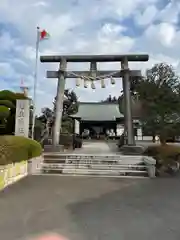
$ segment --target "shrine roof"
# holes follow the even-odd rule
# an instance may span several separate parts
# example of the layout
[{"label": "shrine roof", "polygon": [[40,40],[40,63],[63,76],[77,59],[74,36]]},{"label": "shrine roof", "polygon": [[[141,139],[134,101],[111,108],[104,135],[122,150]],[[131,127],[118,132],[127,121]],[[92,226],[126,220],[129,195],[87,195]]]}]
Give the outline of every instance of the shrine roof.
[{"label": "shrine roof", "polygon": [[123,118],[124,116],[123,114],[119,112],[119,105],[115,103],[110,103],[92,102],[80,102],[78,112],[74,115],[71,116],[74,118],[81,118],[81,120],[88,121],[114,121],[118,118]]}]

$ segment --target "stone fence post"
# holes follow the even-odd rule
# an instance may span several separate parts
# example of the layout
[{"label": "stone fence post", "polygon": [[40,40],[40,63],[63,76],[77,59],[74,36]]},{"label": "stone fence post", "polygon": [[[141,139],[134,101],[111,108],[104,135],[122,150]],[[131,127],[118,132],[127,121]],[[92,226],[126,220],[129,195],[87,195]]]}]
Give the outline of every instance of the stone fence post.
[{"label": "stone fence post", "polygon": [[43,160],[43,156],[41,156],[33,158],[28,161],[28,175],[31,175],[40,173],[41,171],[42,164]]},{"label": "stone fence post", "polygon": [[150,178],[155,178],[156,176],[156,161],[153,157],[145,156],[143,157],[143,161],[147,167],[148,174]]}]

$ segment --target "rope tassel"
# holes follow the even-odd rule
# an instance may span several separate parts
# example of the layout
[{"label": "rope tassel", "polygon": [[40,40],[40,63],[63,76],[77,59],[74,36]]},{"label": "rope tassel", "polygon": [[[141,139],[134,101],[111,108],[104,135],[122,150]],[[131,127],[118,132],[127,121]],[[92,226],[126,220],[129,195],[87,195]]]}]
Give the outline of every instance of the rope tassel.
[{"label": "rope tassel", "polygon": [[115,80],[111,75],[111,84],[114,85],[115,84]]},{"label": "rope tassel", "polygon": [[82,78],[77,78],[76,81],[76,87],[80,87],[81,79]]},{"label": "rope tassel", "polygon": [[88,88],[88,83],[86,79],[84,79],[84,88]]},{"label": "rope tassel", "polygon": [[101,79],[101,88],[105,88],[106,87],[105,84],[104,79]]},{"label": "rope tassel", "polygon": [[91,87],[92,89],[96,89],[94,82],[93,80],[91,83]]}]

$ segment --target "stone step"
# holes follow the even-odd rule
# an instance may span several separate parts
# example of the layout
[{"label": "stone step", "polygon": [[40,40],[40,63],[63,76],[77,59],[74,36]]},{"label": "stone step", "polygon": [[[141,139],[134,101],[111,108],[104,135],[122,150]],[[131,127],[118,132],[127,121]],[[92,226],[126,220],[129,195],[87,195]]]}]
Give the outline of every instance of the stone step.
[{"label": "stone step", "polygon": [[129,160],[133,161],[134,162],[143,162],[143,159],[126,158],[125,159],[115,158],[111,159],[113,158],[99,158],[95,159],[94,157],[94,159],[90,158],[74,158],[70,159],[62,158],[58,159],[60,158],[44,158],[44,161],[48,161],[51,162],[56,161],[63,162],[61,161],[76,162],[102,162],[100,161],[105,162],[125,162]]},{"label": "stone step", "polygon": [[146,177],[148,176],[147,171],[130,170],[126,169],[128,170],[101,170],[95,169],[91,170],[79,169],[64,169],[62,170],[58,169],[56,169],[51,170],[43,170],[44,173],[49,174],[47,173],[51,174],[54,173],[74,175],[94,175],[115,176],[141,176]]},{"label": "stone step", "polygon": [[85,159],[90,160],[95,160],[102,159],[107,160],[105,159],[110,160],[108,159],[117,160],[124,160],[128,159],[141,160],[142,158],[142,156],[140,157],[135,158],[134,156],[108,156],[109,157],[105,156],[95,156],[91,157],[87,156],[76,156],[78,157],[74,156],[69,157],[63,156],[44,156],[44,159],[58,159],[62,160],[60,159],[74,160],[72,159],[77,160]]},{"label": "stone step", "polygon": [[124,169],[120,170],[116,169],[118,170],[113,170],[109,169],[107,170],[91,169],[92,170],[88,169],[89,170],[81,169],[65,169],[64,168],[63,173],[83,173],[90,174],[94,173],[99,174],[116,174],[118,175],[128,173],[137,173],[139,174],[146,173],[146,171],[130,170],[126,169],[126,170]]},{"label": "stone step", "polygon": [[52,172],[46,172],[42,173],[38,173],[33,175],[39,175],[37,176],[41,175],[43,176],[45,175],[51,177],[51,176],[66,177],[70,176],[71,177],[88,177],[86,176],[90,177],[107,178],[124,178],[143,179],[148,177],[146,176],[134,175],[130,176],[132,175],[117,175],[119,176],[115,175],[108,175],[106,174],[102,175],[104,174],[99,175],[93,174],[66,174],[65,173],[61,174],[56,172],[50,173]]},{"label": "stone step", "polygon": [[119,164],[119,163],[111,165],[109,164],[72,164],[60,163],[56,164],[52,163],[51,164],[47,163],[43,163],[42,168],[45,169],[62,169],[66,168],[71,169],[81,169],[79,168],[86,169],[146,169],[146,167],[145,165],[141,165],[123,164]]},{"label": "stone step", "polygon": [[141,159],[142,157],[143,156],[139,156],[135,155],[136,156],[131,155],[127,155],[113,154],[68,154],[52,153],[54,154],[49,153],[47,154],[45,153],[43,154],[44,158],[48,158],[55,159],[53,158],[66,159],[102,159],[100,158],[109,159],[126,159],[130,158],[137,159]]},{"label": "stone step", "polygon": [[42,165],[42,173],[48,174],[71,175],[75,175],[110,176],[115,176],[113,177],[125,176],[148,177],[148,166],[144,164],[143,156],[138,156],[114,154],[92,154],[60,153],[44,153],[44,162]]},{"label": "stone step", "polygon": [[107,176],[111,175],[112,176],[141,176],[147,177],[148,173],[148,172],[145,165],[129,164],[122,163],[121,161],[113,162],[114,164],[110,164],[106,161],[105,160],[105,164],[99,163],[99,161],[93,161],[93,164],[82,163],[78,164],[74,163],[74,161],[71,161],[71,163],[67,163],[70,162],[66,160],[66,164],[65,162],[57,163],[48,163],[44,162],[42,166],[42,172],[48,174],[54,174],[52,173],[75,175],[94,175],[98,176],[102,175]]},{"label": "stone step", "polygon": [[46,162],[50,162],[54,161],[59,162],[70,160],[68,161],[92,161],[90,162],[99,161],[104,161],[102,162],[108,161],[106,162],[115,161],[125,161],[129,160],[135,162],[133,163],[137,162],[138,163],[143,162],[143,157],[141,156],[131,156],[113,155],[108,155],[110,156],[104,155],[61,155],[55,154],[57,155],[44,155],[44,161]]},{"label": "stone step", "polygon": [[69,160],[63,159],[65,160],[53,159],[44,159],[44,164],[66,164],[73,165],[73,164],[77,166],[78,165],[108,165],[112,166],[121,165],[136,165],[134,166],[140,165],[144,166],[146,165],[142,162],[144,161],[138,161],[130,159],[124,160],[114,160],[110,159],[106,160],[102,159],[97,160],[93,159],[95,160],[79,159],[81,160],[73,159]]}]

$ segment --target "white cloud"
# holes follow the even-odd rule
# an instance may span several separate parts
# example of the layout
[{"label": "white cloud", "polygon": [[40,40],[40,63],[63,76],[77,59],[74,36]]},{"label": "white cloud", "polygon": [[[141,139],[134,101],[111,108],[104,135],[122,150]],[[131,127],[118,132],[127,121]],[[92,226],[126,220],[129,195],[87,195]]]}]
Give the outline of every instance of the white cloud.
[{"label": "white cloud", "polygon": [[167,46],[171,46],[173,45],[173,41],[175,37],[176,31],[175,26],[172,25],[167,23],[163,23],[160,25],[159,32],[159,39],[161,39],[161,43],[166,45]]},{"label": "white cloud", "polygon": [[180,10],[180,3],[177,1],[170,1],[168,5],[160,12],[159,12],[158,16],[160,16],[157,18],[164,22],[174,23],[178,23]]},{"label": "white cloud", "polygon": [[[151,2],[154,4],[147,4],[146,9],[145,7],[143,11],[141,8],[137,9],[134,13],[134,18],[136,23],[140,25],[146,25],[151,23],[154,21],[164,22],[173,24],[177,24],[179,20],[180,8],[180,2],[175,0],[176,1],[172,0],[170,2],[161,9],[158,8],[155,3],[157,2]],[[161,2],[160,0],[159,2]]]},{"label": "white cloud", "polygon": [[89,42],[83,39],[79,38],[77,41],[76,45],[75,46],[74,50],[78,52],[82,51],[82,48],[83,50],[87,48],[87,50],[89,46]]},{"label": "white cloud", "polygon": [[58,16],[54,16],[51,14],[47,14],[40,20],[39,21],[39,26],[41,26],[41,28],[44,28],[51,32],[51,38],[52,40],[57,42],[67,31],[81,23],[80,22],[79,19],[73,19],[73,16],[70,14],[66,14]]},{"label": "white cloud", "polygon": [[21,49],[24,50],[23,53],[24,57],[28,60],[33,60],[34,61],[36,57],[36,52],[35,47],[29,46],[25,47],[27,48]]},{"label": "white cloud", "polygon": [[35,7],[47,7],[50,5],[46,2],[44,1],[41,1],[31,4]]},{"label": "white cloud", "polygon": [[22,60],[17,58],[11,58],[13,59],[9,60],[12,64],[16,64],[21,66],[23,68],[24,67],[28,67],[28,64],[26,63]]},{"label": "white cloud", "polygon": [[135,20],[137,23],[138,24],[144,26],[142,25],[147,25],[153,22],[153,21],[156,17],[158,13],[159,15],[158,10],[155,5],[151,5],[149,6],[145,9],[143,13],[138,12],[136,16],[135,14]]},{"label": "white cloud", "polygon": [[7,32],[3,31],[0,35],[0,44],[1,52],[4,51],[11,51],[15,45],[16,44],[16,40],[11,37],[9,32]]},{"label": "white cloud", "polygon": [[118,35],[116,34],[122,33],[124,33],[122,32],[126,29],[125,27],[118,24],[106,23],[106,25],[105,23],[101,29],[100,34],[102,34],[102,37],[107,37],[112,36],[110,37],[115,37]]},{"label": "white cloud", "polygon": [[131,38],[127,36],[124,36],[120,38],[113,41],[113,43],[112,44],[112,39],[110,37],[105,39],[103,38],[99,38],[99,42],[98,47],[97,46],[98,52],[96,53],[105,54],[109,54],[107,53],[116,54],[125,54],[125,53],[130,51],[131,50],[134,43],[134,40]]},{"label": "white cloud", "polygon": [[170,23],[161,23],[157,25],[151,25],[145,32],[146,35],[148,39],[152,39],[157,41],[161,43],[163,45],[167,47],[172,46],[175,38],[176,33],[176,29],[175,25],[174,25]]},{"label": "white cloud", "polygon": [[145,0],[147,1],[141,0],[128,0],[124,1],[112,0],[107,0],[107,4],[109,4],[109,7],[121,18],[127,17],[134,14],[135,11],[140,8],[142,9],[149,5],[150,4],[155,3],[158,1],[156,0]]},{"label": "white cloud", "polygon": [[[179,1],[172,1],[160,10],[158,4],[162,0],[128,0],[124,1],[114,0],[80,0],[72,3],[70,0],[64,1],[60,1],[56,0],[52,1],[46,0],[41,1],[33,0],[29,1],[19,0],[0,0],[0,24],[4,26],[0,32],[0,74],[14,80],[1,83],[1,88],[12,87],[12,84],[18,86],[22,77],[30,88],[30,93],[32,96],[33,86],[33,79],[35,60],[36,26],[39,26],[49,32],[52,37],[47,41],[40,42],[40,53],[45,55],[54,54],[121,54],[131,52],[143,53],[145,52],[150,54],[150,60],[146,63],[131,63],[130,67],[134,69],[138,68],[144,71],[155,63],[163,61],[173,64],[177,70],[180,69],[180,65],[179,61],[180,51],[179,45],[180,39],[180,33],[178,25],[178,15],[180,11],[180,7]],[[58,64],[39,64],[38,85],[38,107],[39,111],[43,106],[51,106],[56,91],[57,83],[57,79],[46,79],[45,74],[47,70],[58,70]],[[98,83],[95,91],[82,88],[76,89],[74,79],[68,79],[66,86],[75,90],[81,100],[86,101],[105,99],[110,94],[119,95],[122,87],[121,80],[117,80],[117,85],[112,86],[108,83],[106,89],[101,89]],[[98,64],[99,69],[120,69],[120,63],[105,63],[103,64]],[[85,69],[89,69],[89,64],[69,64],[67,68],[76,70]],[[134,26],[130,23],[134,21]]]},{"label": "white cloud", "polygon": [[17,76],[17,74],[13,67],[10,63],[4,62],[0,62],[0,75],[1,77],[4,76],[7,78],[12,78]]}]

